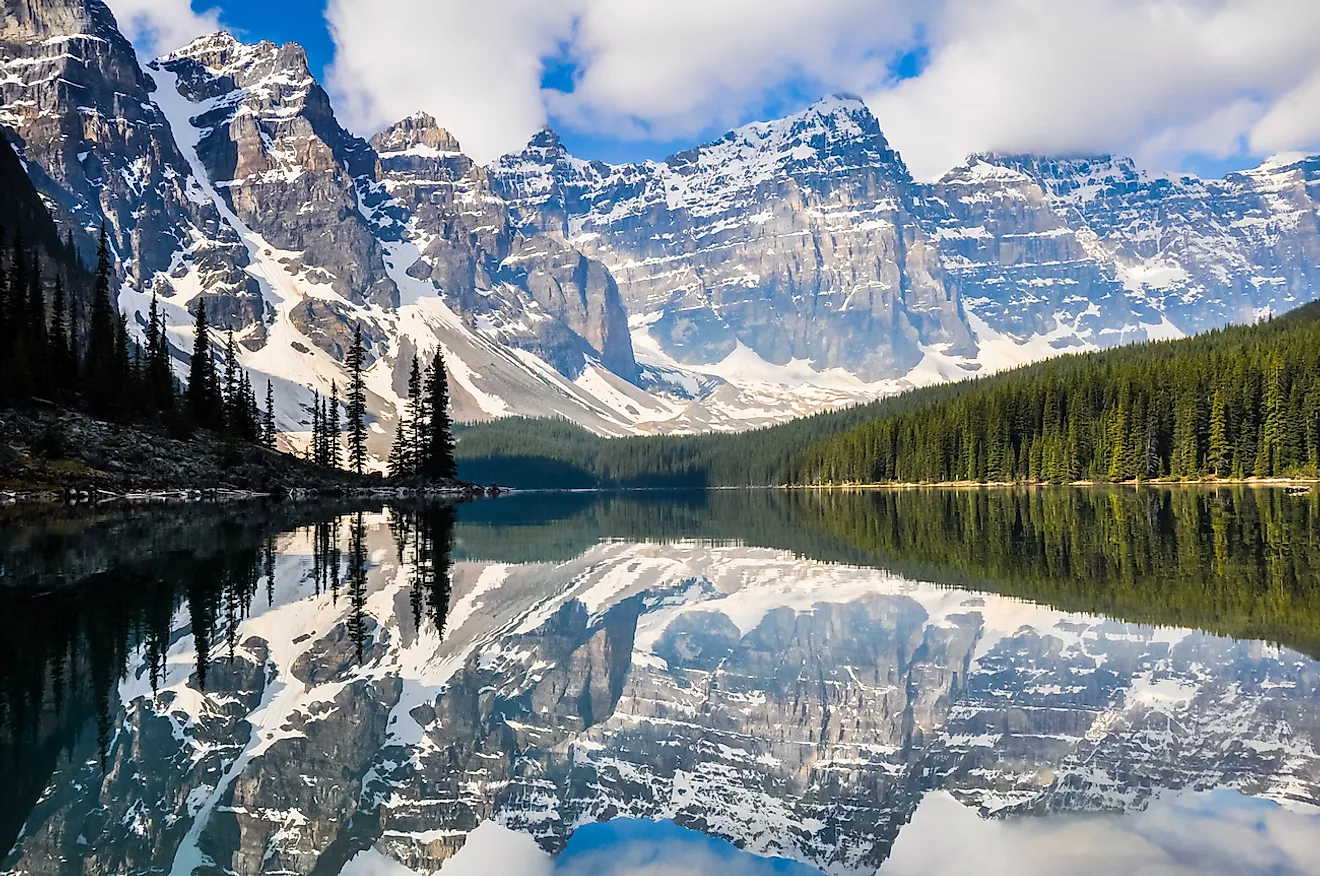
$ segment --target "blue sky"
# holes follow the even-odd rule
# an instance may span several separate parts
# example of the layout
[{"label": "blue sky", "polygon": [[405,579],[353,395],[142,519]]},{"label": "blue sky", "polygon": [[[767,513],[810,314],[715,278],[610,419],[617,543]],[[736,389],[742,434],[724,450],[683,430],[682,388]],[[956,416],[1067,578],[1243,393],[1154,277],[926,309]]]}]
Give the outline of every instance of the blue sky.
[{"label": "blue sky", "polygon": [[635,0],[262,0],[108,0],[142,52],[165,51],[221,23],[246,40],[299,41],[346,125],[364,135],[421,108],[437,117],[478,161],[516,150],[544,123],[555,128],[575,155],[612,161],[660,158],[721,134],[737,124],[793,112],[828,92],[860,93],[918,178],[935,178],[974,151],[1103,152],[1131,156],[1145,169],[1215,176],[1254,165],[1268,153],[1320,149],[1320,5],[1311,0],[1102,0],[1061,7],[1051,0]]}]

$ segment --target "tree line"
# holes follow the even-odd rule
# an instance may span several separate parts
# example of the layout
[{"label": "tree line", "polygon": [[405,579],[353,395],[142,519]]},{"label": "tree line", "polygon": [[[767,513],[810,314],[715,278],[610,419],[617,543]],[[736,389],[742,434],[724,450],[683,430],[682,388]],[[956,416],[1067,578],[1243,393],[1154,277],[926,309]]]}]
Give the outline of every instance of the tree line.
[{"label": "tree line", "polygon": [[970,386],[961,395],[877,419],[808,449],[796,463],[790,480],[810,484],[909,482],[1061,482],[1308,476],[1320,474],[1320,305],[1311,305],[1256,326],[1228,328],[1196,337],[1057,359]]},{"label": "tree line", "polygon": [[[227,331],[217,362],[215,331],[208,323],[204,299],[196,302],[186,383],[175,377],[165,315],[153,293],[141,343],[130,335],[126,316],[115,306],[113,262],[104,226],[100,233],[95,271],[88,280],[70,238],[57,258],[42,258],[39,249],[25,245],[20,233],[0,243],[0,375],[0,409],[41,401],[117,422],[160,422],[179,435],[203,428],[223,435],[227,453],[236,453],[241,442],[276,448],[277,436],[273,382],[267,379],[262,403],[247,371],[241,366],[233,331]],[[456,477],[444,364],[438,352],[423,373],[414,357],[407,409],[400,420],[389,468],[394,476]],[[335,381],[327,398],[315,390],[310,408],[311,437],[306,456],[320,466],[364,473],[368,465],[364,343],[358,326],[344,362],[349,375],[343,399]],[[68,288],[71,273],[77,283],[86,280],[91,290],[86,314]]]}]

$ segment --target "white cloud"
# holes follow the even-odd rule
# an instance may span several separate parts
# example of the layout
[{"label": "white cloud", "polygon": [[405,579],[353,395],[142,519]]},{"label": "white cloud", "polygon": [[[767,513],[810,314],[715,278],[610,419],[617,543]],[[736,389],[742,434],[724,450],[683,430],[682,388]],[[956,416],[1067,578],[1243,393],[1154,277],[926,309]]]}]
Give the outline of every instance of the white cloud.
[{"label": "white cloud", "polygon": [[555,52],[562,36],[572,31],[573,11],[568,4],[530,0],[330,0],[326,14],[337,49],[328,84],[343,122],[366,134],[420,109],[428,111],[455,134],[468,153],[484,161],[522,145],[547,119],[540,89],[542,58]]},{"label": "white cloud", "polygon": [[661,140],[693,136],[715,125],[731,126],[759,107],[768,95],[787,82],[816,91],[863,90],[886,77],[888,59],[910,38],[919,6],[887,0],[637,0],[625,3],[598,0],[583,5],[568,53],[582,73],[571,94],[551,92],[546,96],[553,116],[571,126],[606,132],[647,129]]},{"label": "white cloud", "polygon": [[[517,874],[521,876],[551,876],[554,865],[550,856],[540,848],[530,835],[516,832],[490,821],[484,821],[467,835],[460,850],[441,865],[438,876],[489,876],[493,874]],[[345,864],[340,876],[423,876],[418,873],[372,847],[357,854]]]},{"label": "white cloud", "polygon": [[220,30],[219,10],[214,8],[198,13],[193,10],[188,0],[107,0],[124,34],[134,45],[144,62],[184,45],[198,36]]},{"label": "white cloud", "polygon": [[1119,815],[1061,815],[1043,818],[984,819],[943,791],[928,794],[901,832],[879,876],[954,876],[971,872],[986,876],[1105,876],[1116,873],[1157,876],[1232,876],[1244,873],[1305,874],[1320,860],[1320,815],[1296,813],[1260,799],[1247,798],[1229,790],[1206,794],[1183,793],[1155,800],[1142,812]]},{"label": "white cloud", "polygon": [[[868,93],[869,102],[916,173],[929,177],[951,167],[969,152],[984,150],[1061,151],[1113,151],[1133,155],[1147,166],[1174,168],[1186,152],[1233,155],[1243,137],[1272,150],[1315,146],[1316,93],[1296,92],[1297,86],[1320,71],[1320,5],[1311,0],[1108,0],[1091,3],[1060,3],[1055,0],[950,0],[931,24],[932,59],[922,76]],[[1278,100],[1296,93],[1295,113],[1310,105],[1309,133],[1303,123],[1273,126],[1282,134],[1257,138],[1253,133]]]},{"label": "white cloud", "polygon": [[[650,0],[489,0],[476,4],[461,0],[331,0],[327,13],[337,50],[330,83],[340,113],[356,130],[368,132],[422,108],[438,118],[474,157],[484,161],[518,148],[550,117],[575,129],[622,137],[650,136],[664,140],[690,136],[713,126],[732,124],[786,83],[807,80],[815,91],[860,90],[884,75],[886,58],[910,33],[918,6],[893,0]],[[576,63],[581,77],[571,95],[540,88],[545,57],[563,57]]]},{"label": "white cloud", "polygon": [[[1311,0],[698,0],[331,0],[327,13],[338,50],[330,84],[341,115],[364,134],[421,108],[433,113],[482,161],[517,148],[547,119],[575,131],[614,138],[680,139],[732,125],[783,94],[817,95],[841,89],[864,93],[888,135],[919,176],[936,176],[974,150],[1111,151],[1132,155],[1148,167],[1174,169],[1189,152],[1228,156],[1243,148],[1266,152],[1320,147],[1320,3]],[[894,82],[887,65],[916,43],[917,33],[928,47],[928,64],[917,78]],[[578,77],[571,94],[540,88],[540,81],[547,56],[575,63]]]}]

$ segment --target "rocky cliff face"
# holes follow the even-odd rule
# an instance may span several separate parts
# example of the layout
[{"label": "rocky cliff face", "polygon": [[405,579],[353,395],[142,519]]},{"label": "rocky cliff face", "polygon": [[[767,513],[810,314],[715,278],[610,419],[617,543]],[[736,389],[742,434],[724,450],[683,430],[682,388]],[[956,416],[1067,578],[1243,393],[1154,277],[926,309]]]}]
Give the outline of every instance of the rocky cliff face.
[{"label": "rocky cliff face", "polygon": [[922,359],[922,345],[937,344],[968,353],[974,348],[956,297],[948,294],[931,242],[913,220],[913,191],[908,171],[860,100],[843,96],[826,99],[795,117],[743,127],[716,141],[657,163],[615,168],[571,159],[553,134],[543,131],[521,155],[505,157],[491,170],[497,189],[528,226],[554,230],[603,260],[617,276],[632,316],[676,363],[714,366],[745,345],[773,366],[804,359],[818,372],[841,367],[867,382],[906,375]]},{"label": "rocky cliff face", "polygon": [[156,276],[180,272],[185,261],[199,265],[217,313],[241,309],[255,286],[244,271],[247,259],[232,231],[223,227],[215,210],[196,196],[169,123],[151,97],[156,85],[142,70],[131,46],[119,31],[109,9],[99,0],[5,0],[0,33],[0,119],[53,215],[89,257],[94,237],[103,221],[131,286],[142,286]]},{"label": "rocky cliff face", "polygon": [[419,113],[364,141],[344,130],[298,45],[244,44],[225,33],[204,37],[142,69],[101,0],[8,0],[0,40],[0,115],[41,192],[80,235],[107,219],[127,276],[119,303],[139,325],[154,290],[164,298],[176,346],[188,350],[189,311],[204,305],[216,325],[237,331],[244,365],[275,383],[278,419],[294,444],[302,439],[310,393],[343,381],[342,353],[355,325],[370,339],[373,453],[385,456],[412,355],[445,352],[460,420],[517,414],[565,416],[606,434],[747,428],[928,383],[966,377],[1060,353],[1183,334],[1278,312],[1314,298],[1320,260],[1320,159],[1287,156],[1221,180],[1150,177],[1121,158],[977,155],[931,184],[915,182],[860,99],[836,94],[781,120],[753,123],[665,161],[615,165],[576,159],[548,129],[489,167],[478,167],[436,120]]},{"label": "rocky cliff face", "polygon": [[[608,542],[562,563],[457,563],[442,632],[424,613],[415,553],[397,548],[383,518],[370,518],[343,544],[342,587],[317,591],[312,546],[303,532],[282,537],[269,591],[227,634],[235,655],[214,654],[202,686],[187,617],[177,617],[164,677],[151,689],[146,654],[121,685],[105,773],[93,756],[55,777],[5,866],[10,873],[105,872],[173,861],[173,872],[333,872],[367,848],[423,873],[435,871],[485,818],[533,834],[548,851],[561,850],[575,824],[612,817],[668,818],[762,854],[788,857],[837,873],[874,873],[925,791],[940,787],[984,814],[1131,811],[1164,790],[1228,787],[1287,803],[1320,804],[1320,715],[1315,662],[1295,652],[1183,630],[1148,628],[900,579],[882,571],[809,561],[772,549]],[[371,567],[354,583],[351,541]]]},{"label": "rocky cliff face", "polygon": [[611,267],[628,303],[637,347],[670,363],[719,373],[746,346],[767,377],[799,361],[818,373],[839,368],[879,391],[881,380],[930,381],[1017,363],[1058,352],[1190,333],[1287,309],[1315,297],[1319,166],[1308,157],[1273,159],[1260,168],[1216,181],[1148,177],[1123,158],[976,155],[932,185],[914,182],[862,101],[839,94],[785,119],[745,126],[714,142],[663,161],[618,167],[573,159],[550,132],[541,132],[520,155],[503,158],[491,171],[498,190],[526,226],[558,232]]}]

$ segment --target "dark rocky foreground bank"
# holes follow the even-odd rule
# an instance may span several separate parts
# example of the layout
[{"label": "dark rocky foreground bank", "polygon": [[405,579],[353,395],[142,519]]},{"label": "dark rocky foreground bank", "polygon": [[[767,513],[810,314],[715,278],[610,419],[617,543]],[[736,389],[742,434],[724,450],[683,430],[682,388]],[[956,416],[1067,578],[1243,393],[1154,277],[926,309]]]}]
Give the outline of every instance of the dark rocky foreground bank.
[{"label": "dark rocky foreground bank", "polygon": [[440,493],[468,497],[484,494],[484,488],[458,481],[435,483],[395,483],[376,473],[364,475],[321,467],[296,456],[246,443],[229,441],[217,434],[200,431],[185,437],[174,435],[165,426],[109,423],[71,412],[51,410],[0,411],[0,502],[68,499],[89,500],[112,498],[223,498],[253,495],[341,495],[403,492],[414,493]]}]

